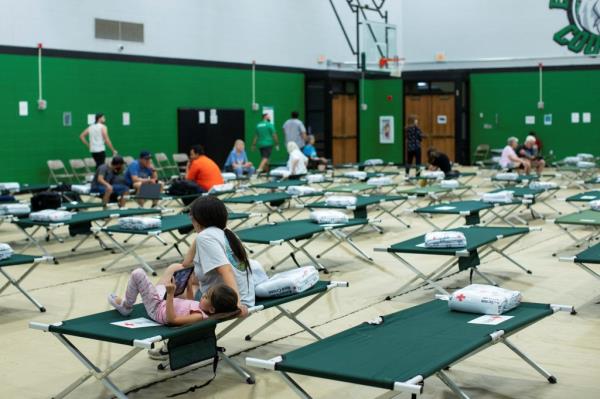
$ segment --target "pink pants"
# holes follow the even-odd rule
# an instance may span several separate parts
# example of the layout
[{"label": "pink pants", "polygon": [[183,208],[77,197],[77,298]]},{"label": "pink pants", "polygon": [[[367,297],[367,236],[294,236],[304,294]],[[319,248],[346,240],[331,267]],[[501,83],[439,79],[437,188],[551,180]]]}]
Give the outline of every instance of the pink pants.
[{"label": "pink pants", "polygon": [[162,324],[167,324],[166,315],[166,303],[164,299],[164,295],[166,291],[164,285],[158,285],[155,287],[151,282],[142,268],[137,268],[132,273],[129,280],[123,303],[125,307],[132,307],[135,303],[139,293],[147,313],[155,321]]}]

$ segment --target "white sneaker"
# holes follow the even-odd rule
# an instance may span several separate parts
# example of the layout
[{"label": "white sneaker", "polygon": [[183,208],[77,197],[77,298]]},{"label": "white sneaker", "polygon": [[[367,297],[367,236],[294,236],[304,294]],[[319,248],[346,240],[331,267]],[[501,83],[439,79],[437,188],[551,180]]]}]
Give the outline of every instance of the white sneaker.
[{"label": "white sneaker", "polygon": [[148,355],[151,359],[161,361],[168,360],[169,357],[167,345],[163,343],[162,347],[148,350]]}]

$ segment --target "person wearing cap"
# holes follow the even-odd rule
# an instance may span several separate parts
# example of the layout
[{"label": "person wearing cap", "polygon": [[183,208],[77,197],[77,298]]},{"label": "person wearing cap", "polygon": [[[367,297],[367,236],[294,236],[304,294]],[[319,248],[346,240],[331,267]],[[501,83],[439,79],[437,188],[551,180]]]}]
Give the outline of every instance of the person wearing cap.
[{"label": "person wearing cap", "polygon": [[515,137],[509,137],[506,145],[502,152],[500,160],[500,167],[508,169],[524,169],[525,174],[529,174],[531,169],[531,165],[529,160],[519,157],[515,151],[518,145],[518,139]]},{"label": "person wearing cap", "polygon": [[[157,173],[152,164],[152,154],[147,151],[141,151],[139,159],[132,162],[128,167],[125,174],[125,180],[128,186],[136,190],[136,194],[139,194],[140,189],[143,184],[148,184],[157,183],[161,184],[161,192],[162,190],[162,182],[158,181]],[[138,204],[142,206],[144,202],[144,199],[137,199]],[[158,201],[154,200],[152,206],[156,206],[157,202]]]},{"label": "person wearing cap", "polygon": [[257,170],[257,175],[264,171],[268,170],[269,157],[271,156],[273,145],[275,145],[278,152],[279,150],[279,140],[273,124],[271,122],[269,113],[263,113],[262,121],[257,124],[255,131],[255,135],[252,144],[252,150],[255,151],[257,146],[261,156],[261,161]]},{"label": "person wearing cap", "polygon": [[518,148],[517,153],[519,157],[530,161],[531,167],[536,169],[536,173],[541,176],[541,174],[545,166],[545,161],[540,155],[538,148],[536,144],[536,136],[528,135],[525,140],[523,145]]},{"label": "person wearing cap", "polygon": [[193,145],[189,152],[189,161],[186,168],[186,179],[194,182],[205,192],[209,192],[213,186],[223,184],[224,182],[219,166],[205,154],[204,148],[200,145]]},{"label": "person wearing cap", "polygon": [[[80,139],[86,147],[89,147],[89,150],[96,164],[96,170],[101,165],[105,164],[106,157],[105,148],[107,144],[112,151],[113,156],[117,154],[117,150],[114,147],[109,137],[107,128],[105,124],[106,120],[104,114],[99,113],[95,115],[95,123],[86,128],[80,135]],[[89,143],[85,138],[89,136]]]},{"label": "person wearing cap", "polygon": [[100,165],[96,170],[91,186],[91,192],[101,194],[104,207],[106,207],[109,202],[118,202],[120,207],[125,206],[125,201],[124,194],[128,192],[129,188],[123,183],[122,174],[124,167],[124,159],[120,156],[117,155],[112,158],[110,165],[104,164]]}]

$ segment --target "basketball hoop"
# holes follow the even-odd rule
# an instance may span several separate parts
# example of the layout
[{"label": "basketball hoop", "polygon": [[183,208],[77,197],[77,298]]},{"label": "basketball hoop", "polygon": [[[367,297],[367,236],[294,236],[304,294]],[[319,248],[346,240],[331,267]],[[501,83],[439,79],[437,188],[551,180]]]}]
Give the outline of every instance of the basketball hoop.
[{"label": "basketball hoop", "polygon": [[380,57],[378,64],[380,69],[390,69],[390,76],[400,77],[402,72],[402,67],[404,63],[404,59],[397,56],[389,58],[387,57]]}]

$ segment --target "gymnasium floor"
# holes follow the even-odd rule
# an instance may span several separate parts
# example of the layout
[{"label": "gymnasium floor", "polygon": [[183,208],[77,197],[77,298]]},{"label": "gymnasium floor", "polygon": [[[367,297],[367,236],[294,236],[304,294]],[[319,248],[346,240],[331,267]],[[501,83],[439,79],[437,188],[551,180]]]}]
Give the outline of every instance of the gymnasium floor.
[{"label": "gymnasium floor", "polygon": [[[600,298],[600,282],[571,263],[562,263],[550,256],[554,249],[570,245],[570,239],[551,223],[537,220],[531,225],[543,227],[542,232],[531,232],[512,247],[509,253],[532,270],[534,275],[527,275],[497,256],[493,256],[481,267],[504,287],[520,290],[526,301],[575,305],[579,313],[575,316],[560,312],[528,328],[514,337],[513,342],[558,378],[558,384],[551,385],[504,346],[497,345],[461,363],[449,371],[459,385],[473,398],[600,398],[600,305],[595,304]],[[114,255],[98,251],[96,243],[91,239],[77,255],[66,258],[58,265],[42,265],[22,284],[49,310],[42,315],[21,295],[11,288],[0,296],[0,340],[4,349],[0,363],[0,398],[46,398],[59,391],[86,371],[66,349],[49,334],[29,329],[28,322],[32,320],[50,323],[110,309],[106,299],[107,292],[123,292],[134,261],[130,258],[107,272],[100,272],[100,267],[113,259]],[[331,271],[330,279],[350,281],[350,288],[339,288],[323,298],[303,318],[321,334],[327,336],[367,320],[433,299],[434,290],[421,289],[386,302],[383,298],[413,276],[388,254],[374,252],[375,264],[368,265],[345,249],[337,248],[322,261]],[[208,380],[212,374],[210,366],[196,367],[176,377],[156,370],[156,363],[141,353],[111,376],[115,383],[127,391],[140,387],[139,391],[130,393],[130,398],[162,398]],[[275,313],[266,311],[247,319],[245,327],[239,328],[218,343],[240,363],[247,356],[270,358],[314,341],[287,320],[280,321],[248,343],[243,336]],[[248,386],[225,364],[221,363],[215,381],[208,386],[179,398],[296,398],[294,394],[275,373],[256,371],[256,385]],[[384,235],[362,234],[355,241],[371,254],[373,248],[407,239],[430,230],[429,226],[415,216],[405,216],[413,226],[408,230],[388,218],[383,219]],[[297,376],[297,380],[316,398],[375,398],[384,391],[359,386]],[[129,348],[87,340],[74,339],[95,364],[103,367],[121,356]],[[69,396],[73,398],[107,398],[112,396],[97,380],[85,384]],[[433,377],[426,380],[424,398],[450,398],[455,396],[440,381]],[[5,223],[0,226],[2,241],[13,242],[22,238],[12,225]],[[462,273],[443,280],[444,287],[457,288],[468,284],[468,273]],[[288,252],[278,246],[259,259],[266,266]],[[54,242],[48,247],[59,255],[66,255],[71,246]],[[439,258],[422,257],[418,264],[425,268],[439,264]],[[148,245],[142,252],[147,256],[161,252],[164,247]],[[552,200],[555,206],[568,214],[574,209],[563,202]],[[556,195],[563,198],[577,191],[563,189]],[[315,248],[325,248],[329,241],[317,240]],[[7,270],[15,276],[25,268]],[[155,379],[163,379],[160,383],[146,386]],[[478,191],[489,191],[484,182]]]}]

